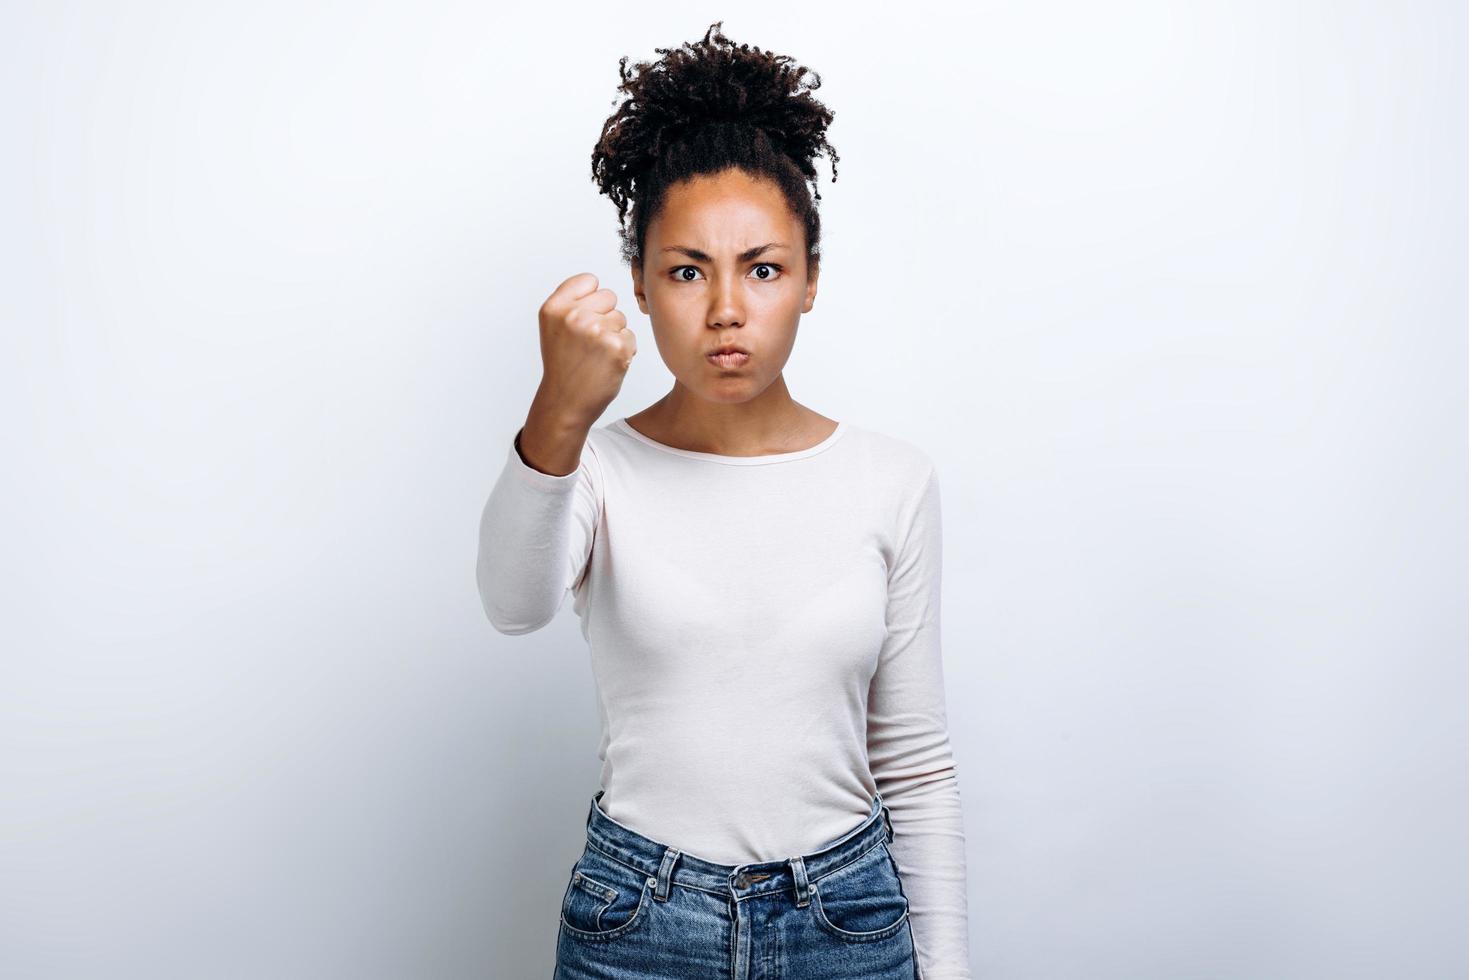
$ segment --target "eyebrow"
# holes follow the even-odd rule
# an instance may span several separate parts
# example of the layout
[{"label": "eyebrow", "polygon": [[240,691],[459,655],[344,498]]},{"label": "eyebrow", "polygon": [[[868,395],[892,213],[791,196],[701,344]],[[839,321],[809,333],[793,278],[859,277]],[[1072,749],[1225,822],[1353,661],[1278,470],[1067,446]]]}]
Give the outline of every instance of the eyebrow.
[{"label": "eyebrow", "polygon": [[[737,256],[739,263],[747,262],[772,249],[789,247],[782,243],[772,242],[745,250]],[[669,246],[662,249],[663,252],[677,252],[685,255],[697,261],[708,263],[713,263],[713,258],[700,250],[682,246]]]}]

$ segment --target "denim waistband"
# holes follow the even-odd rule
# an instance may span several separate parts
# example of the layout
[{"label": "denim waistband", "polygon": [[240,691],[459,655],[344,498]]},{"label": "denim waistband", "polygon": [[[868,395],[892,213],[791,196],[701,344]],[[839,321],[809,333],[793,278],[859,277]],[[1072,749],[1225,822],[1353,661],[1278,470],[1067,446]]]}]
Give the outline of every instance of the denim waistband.
[{"label": "denim waistband", "polygon": [[773,892],[795,890],[797,905],[804,905],[808,899],[807,885],[850,863],[879,843],[893,841],[890,811],[876,792],[868,815],[859,826],[814,852],[772,861],[730,865],[716,863],[685,853],[675,847],[644,836],[608,816],[598,804],[605,791],[599,790],[592,799],[587,820],[587,841],[616,860],[645,874],[655,887],[655,898],[667,900],[670,885],[677,883],[743,899]]}]

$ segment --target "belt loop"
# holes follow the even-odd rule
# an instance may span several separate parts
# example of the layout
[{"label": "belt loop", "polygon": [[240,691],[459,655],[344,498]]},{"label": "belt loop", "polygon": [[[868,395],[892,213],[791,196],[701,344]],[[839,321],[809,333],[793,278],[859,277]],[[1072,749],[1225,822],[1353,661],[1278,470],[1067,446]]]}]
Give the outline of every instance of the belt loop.
[{"label": "belt loop", "polygon": [[788,860],[795,880],[796,907],[806,907],[809,903],[809,883],[803,857],[797,856]]},{"label": "belt loop", "polygon": [[887,842],[891,843],[894,838],[894,830],[889,809],[885,804],[881,804],[881,809],[886,827],[886,836]]},{"label": "belt loop", "polygon": [[671,846],[666,849],[656,880],[655,898],[660,901],[668,901],[671,884],[671,876],[674,865],[682,852]]}]

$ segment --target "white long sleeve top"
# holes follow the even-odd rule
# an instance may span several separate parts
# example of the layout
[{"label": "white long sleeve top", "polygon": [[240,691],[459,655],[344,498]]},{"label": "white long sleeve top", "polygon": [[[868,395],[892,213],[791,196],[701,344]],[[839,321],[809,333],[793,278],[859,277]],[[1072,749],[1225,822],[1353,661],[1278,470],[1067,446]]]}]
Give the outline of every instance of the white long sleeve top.
[{"label": "white long sleeve top", "polygon": [[557,476],[527,466],[512,440],[480,522],[477,581],[485,611],[497,631],[515,636],[539,629],[554,617],[569,592],[588,644],[599,704],[602,808],[610,817],[644,835],[715,863],[734,864],[780,860],[815,850],[867,817],[874,788],[889,807],[895,835],[890,848],[903,880],[924,980],[968,980],[966,859],[959,784],[948,734],[940,638],[942,539],[939,482],[931,457],[908,442],[843,422],[821,443],[799,451],[757,456],[731,456],[673,448],[646,437],[621,418],[590,431],[576,472]]}]

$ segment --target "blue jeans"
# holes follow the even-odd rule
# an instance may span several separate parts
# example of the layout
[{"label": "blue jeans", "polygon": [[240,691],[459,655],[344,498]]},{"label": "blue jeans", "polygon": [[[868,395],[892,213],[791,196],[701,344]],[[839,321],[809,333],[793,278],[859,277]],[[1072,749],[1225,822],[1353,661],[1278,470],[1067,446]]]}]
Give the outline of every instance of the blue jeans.
[{"label": "blue jeans", "polygon": [[920,979],[900,872],[887,847],[893,836],[890,813],[877,794],[868,817],[848,833],[813,852],[779,861],[736,865],[713,864],[646,837],[611,819],[599,806],[600,790],[589,807],[586,848],[573,866],[562,904],[554,980],[916,980]]}]

